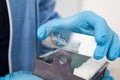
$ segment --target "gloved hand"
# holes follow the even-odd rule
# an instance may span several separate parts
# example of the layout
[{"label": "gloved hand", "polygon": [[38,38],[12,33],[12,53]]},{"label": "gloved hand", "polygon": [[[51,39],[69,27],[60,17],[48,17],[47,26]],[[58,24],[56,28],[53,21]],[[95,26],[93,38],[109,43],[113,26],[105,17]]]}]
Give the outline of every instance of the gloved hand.
[{"label": "gloved hand", "polygon": [[2,78],[0,80],[44,80],[34,75],[30,72],[26,71],[18,71],[20,72],[16,72],[9,74]]},{"label": "gloved hand", "polygon": [[56,32],[60,30],[64,30],[72,32],[80,33],[89,35],[94,36],[97,43],[97,46],[94,53],[94,58],[96,59],[100,59],[104,57],[106,55],[109,60],[114,60],[119,56],[120,58],[120,42],[118,37],[116,33],[112,31],[103,18],[90,11],[86,11],[84,12],[83,12],[71,17],[63,19],[57,19],[50,21],[47,23],[43,25],[38,28],[37,35],[39,39],[43,40],[47,37],[55,32]]},{"label": "gloved hand", "polygon": [[114,79],[110,74],[109,70],[106,70],[105,75],[102,80],[114,80]]}]

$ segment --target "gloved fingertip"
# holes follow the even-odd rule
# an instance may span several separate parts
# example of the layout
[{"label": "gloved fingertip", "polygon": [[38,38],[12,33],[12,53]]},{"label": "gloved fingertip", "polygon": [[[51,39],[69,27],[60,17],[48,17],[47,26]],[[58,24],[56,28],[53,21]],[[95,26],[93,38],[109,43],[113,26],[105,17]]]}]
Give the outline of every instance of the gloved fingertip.
[{"label": "gloved fingertip", "polygon": [[103,58],[104,57],[94,55],[94,58],[97,60],[99,60]]},{"label": "gloved fingertip", "polygon": [[39,27],[37,31],[37,36],[40,40],[44,40],[46,38],[45,33],[45,29],[41,27]]},{"label": "gloved fingertip", "polygon": [[108,57],[107,55],[107,59],[111,61],[113,61],[117,59],[117,57]]},{"label": "gloved fingertip", "polygon": [[110,75],[110,71],[108,70],[105,71],[105,76],[109,76]]},{"label": "gloved fingertip", "polygon": [[117,52],[111,52],[113,53],[108,53],[106,57],[107,57],[108,60],[113,61],[117,59],[119,53]]},{"label": "gloved fingertip", "polygon": [[94,53],[94,56],[93,57],[98,60],[103,58],[104,57],[104,53],[103,55],[97,48]]},{"label": "gloved fingertip", "polygon": [[97,45],[97,46],[94,52],[94,58],[98,60],[101,59],[106,55],[107,51],[107,50],[106,46],[102,45],[101,47],[101,45]]},{"label": "gloved fingertip", "polygon": [[105,74],[102,80],[114,80],[114,78],[110,75],[110,71],[108,69],[107,71],[106,69]]}]

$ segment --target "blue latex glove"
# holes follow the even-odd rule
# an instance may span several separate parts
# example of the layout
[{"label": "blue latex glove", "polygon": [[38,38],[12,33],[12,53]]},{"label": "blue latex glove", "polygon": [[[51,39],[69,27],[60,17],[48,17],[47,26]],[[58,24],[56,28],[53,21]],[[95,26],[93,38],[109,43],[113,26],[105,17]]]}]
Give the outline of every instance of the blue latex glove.
[{"label": "blue latex glove", "polygon": [[0,80],[44,80],[34,75],[30,72],[26,71],[18,71],[20,72],[16,72],[9,74],[2,78],[0,78]]},{"label": "blue latex glove", "polygon": [[97,43],[97,46],[94,53],[94,58],[99,59],[103,58],[106,55],[109,60],[114,60],[118,57],[120,57],[120,42],[118,37],[116,33],[112,31],[103,18],[90,11],[87,11],[83,12],[71,17],[63,19],[57,19],[50,21],[47,23],[39,27],[38,30],[37,35],[39,39],[43,40],[47,37],[55,32],[59,31],[60,30],[64,30],[72,32],[80,33],[89,35],[94,36]]},{"label": "blue latex glove", "polygon": [[[20,71],[18,72],[14,72],[16,73],[9,74],[3,78],[0,78],[0,80],[44,80],[42,79],[41,79],[31,74],[31,72],[24,72]],[[103,79],[101,80],[114,80],[114,79],[111,75],[110,77],[110,72],[107,70],[105,73],[105,75]]]},{"label": "blue latex glove", "polygon": [[114,79],[110,74],[109,70],[106,70],[105,75],[102,80],[114,80]]}]

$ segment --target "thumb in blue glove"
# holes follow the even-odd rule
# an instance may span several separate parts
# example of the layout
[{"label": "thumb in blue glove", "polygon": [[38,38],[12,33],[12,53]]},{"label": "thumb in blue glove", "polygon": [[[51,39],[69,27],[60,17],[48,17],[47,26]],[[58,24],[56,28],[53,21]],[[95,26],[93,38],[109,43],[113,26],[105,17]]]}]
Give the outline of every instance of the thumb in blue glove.
[{"label": "thumb in blue glove", "polygon": [[108,70],[106,70],[105,75],[102,80],[114,80],[114,78],[110,75],[110,71]]},{"label": "thumb in blue glove", "polygon": [[32,74],[31,72],[27,71],[18,71],[20,72],[15,72],[7,75],[3,78],[1,79],[4,80],[44,80]]},{"label": "thumb in blue glove", "polygon": [[118,57],[120,57],[120,42],[118,37],[116,33],[112,31],[103,18],[90,11],[84,11],[86,12],[82,12],[74,16],[68,18],[62,19],[57,19],[50,21],[47,23],[43,25],[38,28],[37,35],[39,39],[43,40],[52,34],[54,34],[54,32],[59,32],[57,31],[63,30],[72,32],[85,34],[89,35],[94,36],[97,43],[97,46],[94,53],[94,58],[99,59],[103,58],[106,55],[109,60],[114,60]]}]

